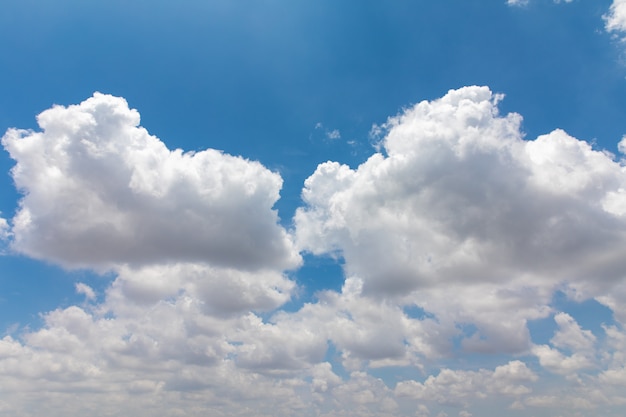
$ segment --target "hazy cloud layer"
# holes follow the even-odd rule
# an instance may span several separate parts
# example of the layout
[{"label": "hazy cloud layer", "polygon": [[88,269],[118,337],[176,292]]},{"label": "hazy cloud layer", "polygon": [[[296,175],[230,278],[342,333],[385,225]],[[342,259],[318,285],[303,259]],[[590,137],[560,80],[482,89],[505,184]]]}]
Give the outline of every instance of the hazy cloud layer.
[{"label": "hazy cloud layer", "polygon": [[[465,87],[432,101],[420,102],[378,128],[381,150],[356,169],[334,162],[321,163],[304,185],[304,205],[296,212],[293,238],[279,226],[273,209],[282,179],[259,164],[210,150],[191,154],[170,150],[140,127],[138,112],[129,110],[124,100],[98,94],[77,106],[57,107],[40,114],[41,133],[10,130],[2,140],[16,162],[13,177],[24,194],[18,215],[2,228],[13,250],[73,267],[111,268],[115,276],[102,295],[81,281],[75,287],[85,302],[43,314],[43,328],[21,329],[0,339],[0,413],[15,416],[149,415],[154,416],[472,416],[488,407],[501,415],[554,415],[554,407],[563,416],[621,415],[626,381],[625,282],[626,172],[618,159],[558,130],[529,141],[522,138],[520,114],[498,114],[499,96],[485,87]],[[298,294],[297,284],[284,273],[300,263],[299,250],[345,258],[345,280],[340,291],[324,290],[298,308],[280,309]],[[617,321],[592,332],[565,312],[555,311],[552,299],[558,289],[577,301],[594,298],[613,310]],[[556,328],[545,340],[534,340],[527,326],[531,320],[545,320]],[[468,356],[478,353],[491,362],[472,367]]]}]

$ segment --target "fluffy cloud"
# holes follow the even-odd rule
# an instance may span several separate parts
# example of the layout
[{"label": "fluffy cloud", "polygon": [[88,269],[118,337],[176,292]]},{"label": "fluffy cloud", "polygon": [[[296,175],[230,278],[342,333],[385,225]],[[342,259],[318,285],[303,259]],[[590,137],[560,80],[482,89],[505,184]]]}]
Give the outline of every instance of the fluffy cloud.
[{"label": "fluffy cloud", "polygon": [[[206,314],[203,303],[186,294],[168,300],[159,300],[146,305],[131,305],[125,309],[119,307],[115,296],[98,305],[55,310],[44,316],[45,324],[42,329],[24,333],[19,341],[8,336],[0,341],[0,367],[3,389],[0,399],[7,401],[11,395],[11,411],[22,410],[23,415],[39,415],[45,407],[51,408],[47,415],[79,415],[86,412],[96,415],[118,414],[147,407],[152,415],[163,416],[177,415],[177,409],[184,410],[190,415],[206,415],[207,410],[214,410],[219,415],[250,415],[250,405],[268,397],[283,404],[274,411],[280,415],[291,415],[293,411],[304,407],[303,398],[295,391],[303,387],[303,378],[312,375],[328,387],[336,386],[338,378],[322,364],[325,341],[321,347],[322,357],[318,354],[311,359],[305,357],[299,365],[297,361],[307,352],[321,350],[305,338],[278,340],[259,318],[251,313],[217,318]],[[271,407],[264,409],[255,405],[255,415],[272,415]],[[73,408],[61,405],[80,395],[81,402]],[[262,366],[275,371],[276,378],[259,371]],[[276,352],[269,360],[263,352]],[[42,406],[30,405],[35,397]],[[309,329],[301,329],[300,336],[307,332],[313,334]],[[292,373],[276,374],[281,368]],[[313,367],[309,365],[312,361],[321,363]]]},{"label": "fluffy cloud", "polygon": [[347,278],[341,292],[327,291],[318,294],[318,302],[305,304],[300,310],[294,313],[279,312],[272,319],[276,329],[285,332],[283,343],[300,337],[298,328],[316,329],[317,343],[329,341],[341,354],[341,363],[344,368],[351,371],[392,366],[412,366],[421,369],[423,360],[436,360],[450,353],[452,349],[451,340],[457,333],[456,328],[427,317],[413,318],[398,305],[381,300],[374,300],[362,296],[362,282],[355,278]]},{"label": "fluffy cloud", "polygon": [[449,369],[444,369],[436,376],[429,376],[423,384],[413,380],[400,382],[396,385],[395,392],[399,397],[409,397],[419,400],[435,401],[442,404],[468,406],[474,400],[487,398],[494,395],[515,398],[531,392],[532,390],[523,384],[536,381],[538,377],[523,363],[519,361],[513,361],[498,367],[493,371],[482,369],[478,371],[457,371]]},{"label": "fluffy cloud", "polygon": [[136,265],[175,261],[205,261],[215,265],[253,270],[264,268],[290,268],[298,265],[299,259],[286,232],[277,225],[277,213],[271,208],[279,197],[282,181],[279,175],[268,170],[260,164],[213,150],[185,153],[180,150],[171,151],[158,139],[139,126],[139,112],[129,108],[123,99],[97,93],[80,104],[67,107],[56,106],[40,114],[37,119],[42,132],[9,129],[1,141],[16,163],[12,173],[16,185],[23,195],[18,213],[12,220],[13,249],[33,257],[50,260],[71,267],[107,267],[123,263]]},{"label": "fluffy cloud", "polygon": [[588,330],[583,330],[571,316],[565,313],[560,313],[555,316],[555,320],[559,328],[555,335],[551,340],[551,343],[558,348],[567,349],[574,351],[582,351],[584,352],[592,350],[596,341],[596,337]]},{"label": "fluffy cloud", "polygon": [[80,294],[84,294],[87,300],[95,300],[96,298],[96,294],[92,288],[87,285],[83,283],[77,283],[75,286],[76,292]]},{"label": "fluffy cloud", "polygon": [[[287,312],[268,323],[252,312],[218,318],[205,313],[203,303],[187,295],[152,302],[148,305],[130,305],[124,310],[111,290],[103,304],[54,310],[44,316],[45,324],[42,329],[24,333],[20,341],[8,336],[0,341],[0,371],[3,388],[0,401],[10,401],[6,409],[12,413],[21,410],[17,415],[34,416],[49,407],[51,416],[76,415],[87,412],[98,416],[147,409],[155,416],[172,416],[184,408],[186,415],[201,416],[210,411],[216,415],[360,415],[390,415],[398,408],[392,391],[380,380],[363,371],[354,371],[342,379],[324,359],[327,347],[325,334],[299,320],[287,320]],[[78,396],[81,402],[71,401]]]},{"label": "fluffy cloud", "polygon": [[625,267],[626,224],[624,216],[626,177],[623,167],[609,155],[558,130],[531,141],[523,140],[519,114],[499,115],[497,105],[500,98],[485,87],[468,87],[450,92],[438,101],[422,102],[390,119],[382,128],[388,132],[381,143],[385,153],[377,153],[356,169],[333,162],[324,163],[306,180],[303,197],[307,205],[295,214],[298,247],[316,254],[334,253],[345,258],[345,274],[363,279],[363,294],[375,297],[390,297],[401,303],[415,303],[439,318],[478,326],[479,332],[466,339],[467,348],[512,351],[530,348],[525,321],[547,316],[553,290],[567,284],[590,296],[600,296],[623,280]]},{"label": "fluffy cloud", "polygon": [[[276,411],[287,416],[304,405],[294,391],[324,357],[326,339],[317,344],[304,337],[310,329],[293,329],[300,337],[277,348],[289,332],[264,323],[254,312],[269,312],[289,301],[297,286],[283,272],[298,266],[301,260],[287,232],[279,224],[274,206],[283,180],[260,164],[213,150],[191,153],[168,150],[163,143],[139,126],[139,114],[122,99],[97,93],[81,104],[67,107],[56,106],[37,116],[42,132],[9,129],[1,141],[16,163],[12,173],[16,185],[23,194],[16,216],[1,229],[14,251],[67,266],[114,271],[114,279],[101,298],[88,284],[76,283],[76,292],[85,296],[83,304],[43,314],[45,325],[40,330],[25,330],[18,339],[7,335],[0,344],[0,370],[4,394],[0,399],[0,408],[14,415],[103,415],[135,413],[163,416],[204,415],[211,408],[215,415],[250,415],[248,404],[267,397],[282,398],[283,409],[253,407],[257,415],[271,415]],[[273,371],[279,377],[264,376],[264,370]],[[80,405],[72,400],[80,395]]]},{"label": "fluffy cloud", "polygon": [[553,372],[564,375],[570,375],[582,369],[590,369],[596,367],[596,354],[595,350],[596,338],[591,331],[582,329],[574,319],[569,315],[565,313],[559,313],[554,318],[557,325],[558,329],[550,341],[551,347],[547,345],[534,346],[532,350],[539,360],[541,365]]},{"label": "fluffy cloud", "polygon": [[[593,297],[615,310],[618,321],[624,312],[624,227],[626,208],[624,169],[614,158],[558,130],[530,141],[523,140],[519,114],[499,115],[497,105],[501,97],[484,87],[465,87],[434,101],[420,103],[382,125],[381,151],[355,169],[333,162],[322,163],[304,186],[305,205],[296,212],[293,238],[279,226],[273,209],[280,187],[280,177],[257,163],[211,150],[190,154],[170,150],[138,126],[138,115],[121,99],[98,94],[77,106],[55,107],[39,116],[42,133],[10,130],[2,141],[17,163],[12,175],[24,194],[18,213],[5,229],[14,250],[71,267],[113,268],[115,276],[101,295],[83,282],[75,285],[84,302],[44,314],[41,329],[24,329],[0,339],[0,413],[21,416],[52,416],[146,414],[157,416],[401,416],[445,416],[450,406],[463,407],[450,415],[471,416],[487,402],[503,409],[560,406],[567,397],[570,407],[582,409],[623,404],[626,335],[620,322],[605,326],[606,342],[565,313],[554,314],[550,303],[557,288],[582,299]],[[280,310],[299,290],[284,271],[300,263],[298,249],[345,259],[345,281],[340,291],[322,290],[296,310]],[[534,344],[526,322],[553,316],[558,328],[547,345]],[[457,358],[468,353],[516,353],[500,366],[469,367]]]},{"label": "fluffy cloud", "polygon": [[604,16],[605,20],[605,27],[607,31],[612,32],[626,32],[626,0],[613,0],[608,14]]},{"label": "fluffy cloud", "polygon": [[253,272],[231,268],[218,268],[202,264],[178,263],[171,265],[149,266],[137,269],[126,267],[120,268],[116,279],[108,290],[108,299],[115,311],[127,309],[131,306],[149,306],[161,300],[174,299],[182,295],[188,296],[200,303],[204,311],[208,314],[223,316],[250,311],[267,311],[275,309],[289,300],[295,287],[294,283],[279,272],[268,270]]}]

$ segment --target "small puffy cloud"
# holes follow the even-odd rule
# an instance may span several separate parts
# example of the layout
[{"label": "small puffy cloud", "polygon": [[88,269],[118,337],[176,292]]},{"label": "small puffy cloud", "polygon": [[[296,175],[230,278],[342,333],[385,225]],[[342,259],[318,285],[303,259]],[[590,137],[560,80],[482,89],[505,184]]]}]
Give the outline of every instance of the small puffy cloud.
[{"label": "small puffy cloud", "polygon": [[277,224],[278,218],[273,206],[279,197],[282,179],[258,163],[210,149],[194,153],[184,153],[180,150],[171,151],[158,139],[139,126],[139,112],[129,108],[124,99],[97,93],[80,104],[66,107],[56,106],[40,114],[37,119],[42,132],[9,129],[1,141],[16,163],[12,173],[16,186],[24,194],[18,211],[12,221],[12,248],[35,258],[51,260],[69,267],[108,267],[120,263],[141,264],[180,261],[200,261],[222,266],[253,270],[265,268],[289,268],[297,266],[300,260],[286,231]]},{"label": "small puffy cloud", "polygon": [[78,294],[83,294],[87,300],[92,300],[96,299],[96,294],[93,289],[89,286],[83,283],[76,283],[75,285],[75,289]]},{"label": "small puffy cloud", "polygon": [[541,365],[551,371],[558,374],[565,375],[572,375],[580,370],[593,368],[596,362],[595,355],[595,350],[596,338],[591,331],[582,329],[573,317],[565,313],[558,313],[554,318],[558,328],[554,335],[550,340],[552,347],[547,345],[534,346],[531,352],[537,356]]},{"label": "small puffy cloud", "polygon": [[605,27],[608,32],[626,32],[626,0],[613,0],[608,13],[604,16],[605,22]]},{"label": "small puffy cloud", "polygon": [[569,356],[565,355],[559,350],[546,345],[532,347],[532,353],[537,356],[541,365],[552,372],[559,374],[566,375],[572,374],[583,369],[588,369],[593,366],[593,362],[585,355],[577,352]]},{"label": "small puffy cloud", "polygon": [[596,337],[588,330],[583,330],[571,316],[565,313],[559,313],[554,318],[559,328],[552,339],[550,341],[553,346],[563,349],[568,349],[572,351],[582,351],[587,352],[592,350],[596,341]]},{"label": "small puffy cloud", "polygon": [[618,144],[618,149],[621,154],[626,154],[626,135],[624,135],[624,136],[620,141]]},{"label": "small puffy cloud", "polygon": [[341,134],[339,130],[338,129],[334,129],[330,130],[329,129],[325,129],[323,124],[321,122],[317,122],[319,123],[316,123],[315,128],[317,130],[324,130],[326,138],[332,140],[336,140],[341,138]]},{"label": "small puffy cloud", "polygon": [[328,138],[333,140],[340,139],[341,137],[339,130],[335,129],[334,130],[328,131],[326,134]]}]

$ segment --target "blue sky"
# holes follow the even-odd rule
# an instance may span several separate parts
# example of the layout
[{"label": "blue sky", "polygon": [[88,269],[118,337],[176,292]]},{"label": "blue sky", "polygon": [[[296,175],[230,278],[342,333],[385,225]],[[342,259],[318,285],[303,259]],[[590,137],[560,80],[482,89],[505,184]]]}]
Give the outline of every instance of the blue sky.
[{"label": "blue sky", "polygon": [[381,416],[622,416],[626,402],[626,329],[626,179],[623,159],[626,148],[626,4],[625,0],[353,1],[194,1],[7,1],[0,5],[0,126],[3,150],[0,154],[0,327],[0,414],[20,416],[126,415],[136,413],[158,416],[240,415]]}]

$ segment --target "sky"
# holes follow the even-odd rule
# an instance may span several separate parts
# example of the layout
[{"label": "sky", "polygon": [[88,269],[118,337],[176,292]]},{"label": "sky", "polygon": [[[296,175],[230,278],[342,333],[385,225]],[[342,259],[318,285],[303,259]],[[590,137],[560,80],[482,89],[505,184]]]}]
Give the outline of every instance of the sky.
[{"label": "sky", "polygon": [[28,417],[148,415],[158,417],[232,416],[391,417],[560,417],[623,416],[626,411],[626,9],[626,0],[467,0],[167,1],[3,0],[0,11],[0,416]]}]

